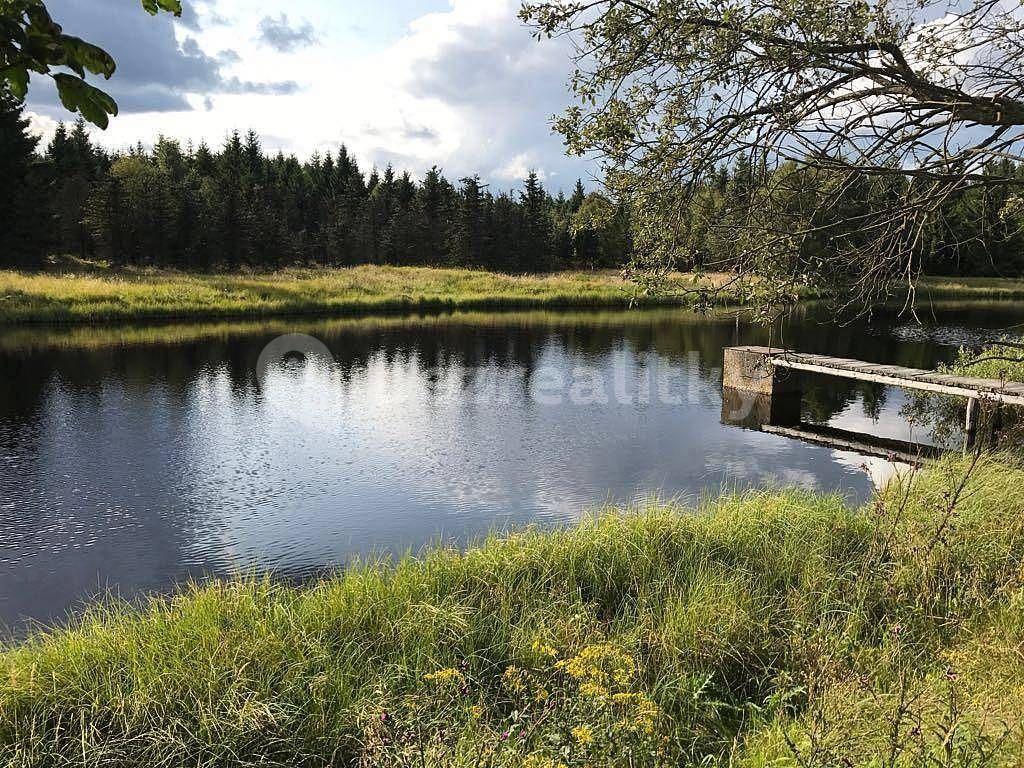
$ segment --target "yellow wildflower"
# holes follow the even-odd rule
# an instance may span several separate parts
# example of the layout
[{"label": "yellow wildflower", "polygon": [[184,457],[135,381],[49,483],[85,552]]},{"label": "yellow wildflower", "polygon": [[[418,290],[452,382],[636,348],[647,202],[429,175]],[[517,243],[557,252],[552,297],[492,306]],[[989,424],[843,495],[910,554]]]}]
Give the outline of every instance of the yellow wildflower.
[{"label": "yellow wildflower", "polygon": [[450,667],[438,670],[424,675],[424,680],[442,685],[457,682],[462,682],[464,678],[462,674],[459,670]]},{"label": "yellow wildflower", "polygon": [[571,677],[581,682],[588,682],[606,686],[613,684],[620,686],[628,685],[635,675],[636,664],[632,657],[621,649],[610,643],[601,643],[584,647],[577,655],[558,665]]},{"label": "yellow wildflower", "polygon": [[513,693],[521,693],[526,689],[525,678],[525,672],[514,665],[510,665],[503,674],[503,681],[507,689]]},{"label": "yellow wildflower", "polygon": [[591,727],[584,725],[571,728],[571,734],[576,742],[581,745],[590,745],[593,741],[593,733]]},{"label": "yellow wildflower", "polygon": [[594,698],[602,699],[608,697],[609,693],[608,689],[598,684],[589,682],[585,682],[580,685],[579,690],[582,695]]},{"label": "yellow wildflower", "polygon": [[551,658],[557,657],[557,652],[553,647],[538,640],[535,640],[532,645],[532,651],[539,656]]},{"label": "yellow wildflower", "polygon": [[640,731],[650,734],[654,733],[656,721],[661,716],[661,711],[657,704],[649,699],[644,693],[617,693],[611,696],[612,703],[629,710],[622,719],[617,722],[616,726],[621,729],[635,731]]},{"label": "yellow wildflower", "polygon": [[567,768],[563,762],[556,762],[551,758],[538,753],[532,753],[523,761],[523,768]]}]

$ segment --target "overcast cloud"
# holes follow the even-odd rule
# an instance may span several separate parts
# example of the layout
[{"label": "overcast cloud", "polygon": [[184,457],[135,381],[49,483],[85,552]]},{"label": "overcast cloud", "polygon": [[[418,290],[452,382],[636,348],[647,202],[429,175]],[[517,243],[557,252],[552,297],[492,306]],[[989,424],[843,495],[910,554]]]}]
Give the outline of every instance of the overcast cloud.
[{"label": "overcast cloud", "polygon": [[[222,67],[237,60],[238,53],[229,50],[220,55],[207,53],[190,33],[202,31],[199,6],[185,2],[181,21],[175,22],[167,13],[151,18],[136,0],[50,0],[48,5],[52,16],[70,33],[100,45],[112,55],[117,63],[117,71],[111,81],[95,83],[115,97],[121,113],[185,111],[193,108],[186,94],[205,95],[219,93],[287,94],[296,92],[299,86],[293,81],[252,82],[235,76],[227,77],[222,73]],[[55,88],[44,78],[38,78],[30,96],[29,105],[33,110],[58,117],[62,114]],[[175,29],[176,22],[183,34],[178,34]],[[215,23],[224,22],[215,16]]]},{"label": "overcast cloud", "polygon": [[282,12],[276,18],[269,16],[263,17],[259,24],[259,39],[267,45],[282,53],[288,53],[303,45],[312,45],[317,41],[313,26],[307,22],[293,26],[289,22],[287,14]]},{"label": "overcast cloud", "polygon": [[[280,149],[306,157],[313,152],[334,151],[344,142],[365,166],[391,164],[418,175],[437,164],[453,179],[476,173],[499,188],[513,186],[532,168],[552,187],[569,190],[578,175],[587,178],[592,165],[564,155],[560,138],[552,134],[549,119],[567,105],[565,84],[571,69],[568,46],[562,41],[536,42],[516,17],[516,0],[382,0],[371,6],[357,0],[241,0],[189,3],[181,20],[146,15],[135,0],[50,0],[51,13],[70,32],[103,45],[118,61],[118,72],[104,87],[117,99],[122,112],[97,139],[111,147],[151,142],[157,133],[219,145],[231,130],[256,129],[268,150]],[[30,93],[30,110],[47,117],[35,121],[44,131],[55,119],[66,119],[51,85],[37,78]]]}]

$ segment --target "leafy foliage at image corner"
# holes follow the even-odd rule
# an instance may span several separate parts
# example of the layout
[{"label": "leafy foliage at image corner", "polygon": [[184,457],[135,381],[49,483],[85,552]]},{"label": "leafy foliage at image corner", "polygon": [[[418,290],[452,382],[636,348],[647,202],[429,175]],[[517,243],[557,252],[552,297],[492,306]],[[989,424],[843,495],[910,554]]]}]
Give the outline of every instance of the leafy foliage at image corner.
[{"label": "leafy foliage at image corner", "polygon": [[[999,275],[1008,256],[1020,275],[1019,246],[982,253],[1002,229],[1020,241],[1021,153],[1024,119],[1024,21],[1015,7],[981,0],[959,3],[954,14],[943,0],[721,2],[714,0],[557,2],[526,0],[519,14],[540,39],[559,37],[573,42],[576,66],[568,81],[572,101],[555,125],[571,153],[599,160],[613,196],[629,203],[635,229],[634,272],[656,279],[671,269],[732,270],[745,276],[759,304],[785,303],[797,287],[812,283],[849,305],[865,309],[899,291],[912,300],[917,279],[937,262],[955,269],[962,257]],[[746,193],[723,199],[719,174],[725,172],[742,181]]]},{"label": "leafy foliage at image corner", "polygon": [[[117,104],[110,95],[86,81],[86,74],[90,73],[108,79],[115,73],[116,63],[105,50],[76,36],[66,34],[61,26],[51,16],[42,0],[4,0],[0,5],[0,92],[6,92],[17,102],[23,102],[28,92],[31,72],[51,77],[55,83],[61,102],[69,111],[81,114],[87,121],[106,129],[110,117],[118,114]],[[181,0],[142,0],[142,8],[152,16],[163,11],[181,16]],[[56,68],[68,68],[73,74],[53,70]]]}]

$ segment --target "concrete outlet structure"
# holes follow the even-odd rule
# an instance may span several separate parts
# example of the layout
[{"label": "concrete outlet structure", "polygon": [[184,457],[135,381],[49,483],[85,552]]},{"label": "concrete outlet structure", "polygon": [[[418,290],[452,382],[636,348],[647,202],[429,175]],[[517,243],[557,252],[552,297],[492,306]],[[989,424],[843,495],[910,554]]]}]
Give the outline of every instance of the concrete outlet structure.
[{"label": "concrete outlet structure", "polygon": [[749,346],[724,348],[723,388],[749,392],[771,397],[778,395],[792,395],[801,393],[801,378],[799,374],[789,369],[776,366],[772,357],[780,353],[779,349],[773,350],[767,347]]}]

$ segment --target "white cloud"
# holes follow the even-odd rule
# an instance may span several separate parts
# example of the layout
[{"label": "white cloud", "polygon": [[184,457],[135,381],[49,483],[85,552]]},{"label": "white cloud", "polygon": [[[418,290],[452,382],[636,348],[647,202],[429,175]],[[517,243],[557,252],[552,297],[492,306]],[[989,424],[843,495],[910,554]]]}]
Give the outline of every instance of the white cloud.
[{"label": "white cloud", "polygon": [[315,44],[317,39],[313,26],[307,21],[300,24],[291,24],[286,13],[282,12],[276,18],[265,15],[259,23],[259,41],[282,53],[290,53],[300,46]]},{"label": "white cloud", "polygon": [[23,115],[29,120],[28,131],[33,135],[40,137],[39,147],[40,151],[46,148],[52,140],[57,128],[58,121],[51,117],[26,110]]},{"label": "white cloud", "polygon": [[378,57],[390,86],[409,101],[409,111],[424,111],[443,123],[435,148],[441,164],[460,175],[476,172],[503,182],[521,180],[531,168],[556,185],[567,186],[588,169],[584,163],[564,156],[560,138],[551,134],[550,117],[564,107],[567,97],[565,85],[571,68],[569,47],[560,40],[537,43],[517,17],[517,0],[452,0],[450,10],[425,15],[411,23],[409,33]]},{"label": "white cloud", "polygon": [[[67,31],[101,46],[113,56],[118,65],[114,79],[99,84],[116,99],[120,114],[182,111],[190,109],[189,95],[217,93],[267,95],[294,94],[299,87],[297,82],[274,77],[264,81],[254,81],[245,74],[225,73],[225,68],[238,61],[237,54],[227,47],[214,55],[209,54],[194,34],[201,29],[200,18],[193,9],[176,24],[169,14],[148,15],[135,0],[91,0],[87,3],[70,0],[52,0],[47,4],[52,15]],[[35,111],[60,116],[62,111],[53,82],[47,77],[34,77],[28,105]]]},{"label": "white cloud", "polygon": [[[436,164],[453,180],[475,173],[503,188],[518,182],[532,168],[553,188],[570,189],[578,175],[587,178],[590,164],[564,155],[561,139],[551,133],[550,118],[567,104],[566,83],[571,67],[569,46],[559,39],[538,43],[517,18],[518,0],[451,0],[446,6],[423,13],[438,0],[401,0],[408,22],[389,19],[390,27],[366,31],[352,26],[360,10],[344,0],[292,0],[288,3],[233,0],[226,19],[228,3],[206,3],[199,21],[176,25],[177,42],[217,68],[219,85],[208,93],[167,90],[182,106],[165,105],[161,113],[121,111],[101,140],[112,149],[152,141],[158,133],[219,146],[231,130],[257,130],[269,151],[280,149],[306,157],[315,151],[334,151],[344,142],[364,166],[391,164],[419,175]],[[283,13],[309,22],[320,44],[283,52],[270,49],[258,40],[260,19]],[[123,50],[117,75],[143,92],[154,64],[137,62],[133,47],[110,45]],[[234,83],[298,83],[295,93],[269,95],[252,88],[224,86]]]},{"label": "white cloud", "polygon": [[524,152],[516,155],[505,163],[494,169],[490,175],[499,180],[516,182],[523,179],[534,169],[541,180],[546,180],[546,172],[538,167],[540,163],[533,154]]}]

